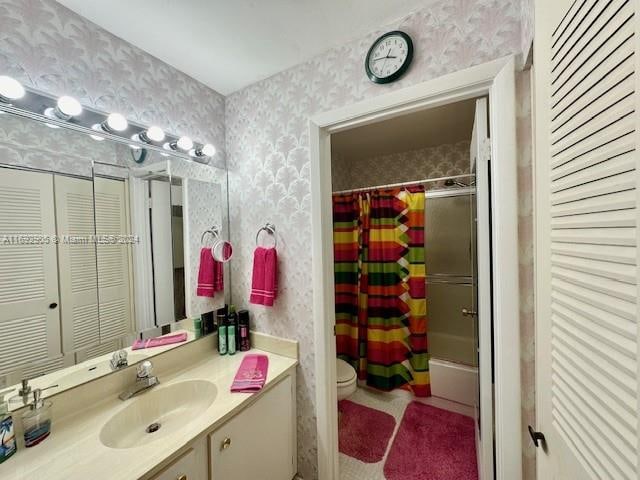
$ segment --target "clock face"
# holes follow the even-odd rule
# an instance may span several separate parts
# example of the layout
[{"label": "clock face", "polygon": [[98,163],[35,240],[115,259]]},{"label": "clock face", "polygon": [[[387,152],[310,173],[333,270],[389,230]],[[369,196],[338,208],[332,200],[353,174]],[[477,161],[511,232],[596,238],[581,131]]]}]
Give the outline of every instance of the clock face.
[{"label": "clock face", "polygon": [[366,70],[369,77],[373,82],[380,83],[388,83],[397,79],[406,71],[411,61],[413,52],[413,47],[410,37],[403,32],[396,31],[385,34],[376,41],[369,51],[366,62]]}]

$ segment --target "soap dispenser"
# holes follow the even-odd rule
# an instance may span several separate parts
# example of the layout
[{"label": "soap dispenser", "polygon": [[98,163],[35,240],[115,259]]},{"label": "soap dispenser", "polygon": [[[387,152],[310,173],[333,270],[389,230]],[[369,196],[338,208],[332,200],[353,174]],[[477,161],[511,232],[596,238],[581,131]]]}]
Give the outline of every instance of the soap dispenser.
[{"label": "soap dispenser", "polygon": [[8,402],[4,399],[5,395],[13,392],[13,388],[0,392],[0,464],[2,463],[10,457],[17,451],[17,447],[14,429],[13,419],[8,410]]},{"label": "soap dispenser", "polygon": [[[50,435],[52,415],[51,414],[51,402],[47,402],[42,399],[42,389],[33,389],[33,402],[30,406],[30,410],[22,415],[22,420],[24,435],[25,447],[32,447],[38,444],[44,440]],[[58,385],[55,385],[47,388],[51,388]]]}]

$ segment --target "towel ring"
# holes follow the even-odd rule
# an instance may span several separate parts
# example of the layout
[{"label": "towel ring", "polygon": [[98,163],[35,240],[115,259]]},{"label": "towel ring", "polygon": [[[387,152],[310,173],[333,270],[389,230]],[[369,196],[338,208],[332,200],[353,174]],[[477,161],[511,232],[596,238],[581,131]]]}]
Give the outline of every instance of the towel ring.
[{"label": "towel ring", "polygon": [[259,246],[259,241],[260,233],[264,231],[273,236],[274,242],[274,248],[277,247],[277,240],[276,229],[275,225],[274,225],[270,223],[266,223],[265,226],[261,227],[258,231],[256,235],[256,246]]},{"label": "towel ring", "polygon": [[214,243],[218,240],[220,235],[219,228],[216,226],[212,226],[211,228],[204,231],[201,237],[201,245],[204,245],[204,242],[207,235],[208,234],[212,236],[214,240]]}]

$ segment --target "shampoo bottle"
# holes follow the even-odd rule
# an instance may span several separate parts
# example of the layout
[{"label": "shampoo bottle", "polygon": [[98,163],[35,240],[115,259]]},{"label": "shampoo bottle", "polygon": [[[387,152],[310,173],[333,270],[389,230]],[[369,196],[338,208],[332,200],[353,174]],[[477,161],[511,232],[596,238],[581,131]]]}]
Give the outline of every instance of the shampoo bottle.
[{"label": "shampoo bottle", "polygon": [[237,316],[234,305],[231,305],[229,309],[227,331],[227,346],[228,352],[231,356],[236,353],[238,345],[237,344],[237,339],[239,338],[237,334]]},{"label": "shampoo bottle", "polygon": [[240,310],[238,313],[239,327],[239,331],[237,332],[240,342],[240,351],[247,351],[251,349],[250,340],[250,327],[249,312],[246,310]]},{"label": "shampoo bottle", "polygon": [[220,355],[227,355],[227,321],[226,316],[222,314],[218,314],[218,350]]},{"label": "shampoo bottle", "polygon": [[4,395],[14,391],[11,389],[0,392],[0,464],[2,463],[10,457],[17,451],[17,447],[12,416],[8,413],[8,403],[4,400]]}]

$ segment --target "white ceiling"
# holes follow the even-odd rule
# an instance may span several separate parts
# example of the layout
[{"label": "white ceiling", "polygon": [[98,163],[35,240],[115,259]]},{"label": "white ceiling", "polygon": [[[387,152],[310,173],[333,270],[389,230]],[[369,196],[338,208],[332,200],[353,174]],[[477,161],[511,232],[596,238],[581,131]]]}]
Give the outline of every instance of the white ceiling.
[{"label": "white ceiling", "polygon": [[424,110],[383,121],[344,131],[331,136],[331,142],[332,154],[337,155],[347,160],[352,161],[384,155],[399,153],[463,141],[470,141],[475,113],[475,98],[464,101]]},{"label": "white ceiling", "polygon": [[225,95],[307,60],[320,53],[383,27],[428,4],[429,0],[101,0],[57,0],[62,4],[114,34],[131,43]]}]

